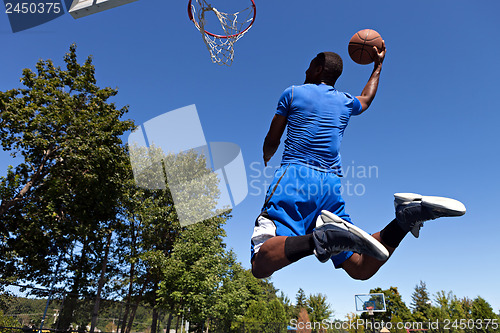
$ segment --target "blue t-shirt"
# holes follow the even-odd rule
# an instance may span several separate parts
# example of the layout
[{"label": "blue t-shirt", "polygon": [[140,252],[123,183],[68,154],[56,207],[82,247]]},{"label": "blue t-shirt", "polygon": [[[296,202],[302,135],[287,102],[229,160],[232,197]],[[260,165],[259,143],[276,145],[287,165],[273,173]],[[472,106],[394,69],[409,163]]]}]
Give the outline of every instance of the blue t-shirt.
[{"label": "blue t-shirt", "polygon": [[279,101],[276,114],[287,117],[287,136],[285,142],[285,148],[281,164],[293,163],[310,166],[325,171],[334,172],[340,176],[342,175],[341,164],[340,147],[344,132],[351,116],[361,114],[362,107],[358,99],[346,93],[337,91],[334,87],[324,84],[306,84],[299,86],[291,86],[284,91]]}]

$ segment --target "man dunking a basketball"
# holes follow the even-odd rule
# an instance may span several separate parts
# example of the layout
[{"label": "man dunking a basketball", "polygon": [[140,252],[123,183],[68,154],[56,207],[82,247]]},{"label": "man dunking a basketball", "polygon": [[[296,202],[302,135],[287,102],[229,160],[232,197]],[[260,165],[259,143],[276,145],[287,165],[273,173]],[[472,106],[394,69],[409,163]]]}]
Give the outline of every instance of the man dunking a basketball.
[{"label": "man dunking a basketball", "polygon": [[252,251],[252,272],[256,278],[266,278],[276,271],[302,258],[313,254],[322,262],[332,260],[335,267],[344,269],[352,278],[364,280],[373,276],[388,258],[410,230],[416,238],[424,221],[444,216],[460,216],[466,212],[462,203],[452,199],[405,193],[395,194],[396,218],[381,231],[371,236],[353,224],[344,209],[345,203],[341,196],[340,178],[342,174],[339,150],[344,131],[351,116],[360,114],[367,110],[375,96],[386,51],[384,42],[381,51],[374,47],[376,57],[373,71],[360,96],[354,97],[336,90],[334,86],[342,71],[342,58],[333,52],[321,52],[310,62],[304,85],[288,87],[282,94],[263,147],[265,165],[277,150],[286,126],[288,130],[281,164],[268,190],[262,211],[256,221],[251,241]]}]

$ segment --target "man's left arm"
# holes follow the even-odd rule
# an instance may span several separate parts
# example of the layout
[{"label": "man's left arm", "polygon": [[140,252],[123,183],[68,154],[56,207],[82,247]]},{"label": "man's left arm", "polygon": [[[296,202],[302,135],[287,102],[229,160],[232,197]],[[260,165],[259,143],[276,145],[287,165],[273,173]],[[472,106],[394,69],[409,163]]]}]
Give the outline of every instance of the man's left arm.
[{"label": "man's left arm", "polygon": [[273,119],[269,130],[264,141],[263,150],[263,158],[266,167],[268,161],[272,158],[279,146],[281,138],[283,134],[286,127],[287,121],[287,117],[280,115],[275,114]]}]

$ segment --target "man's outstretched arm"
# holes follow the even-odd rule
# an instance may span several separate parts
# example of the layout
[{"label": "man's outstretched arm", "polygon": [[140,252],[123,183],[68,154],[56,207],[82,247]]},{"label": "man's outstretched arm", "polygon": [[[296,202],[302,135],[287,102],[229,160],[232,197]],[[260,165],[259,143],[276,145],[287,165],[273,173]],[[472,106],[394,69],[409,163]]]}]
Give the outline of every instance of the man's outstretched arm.
[{"label": "man's outstretched arm", "polygon": [[287,121],[287,117],[280,115],[275,115],[273,119],[269,130],[264,141],[263,150],[263,158],[266,167],[267,163],[275,153],[279,146],[281,138],[283,134],[286,127]]},{"label": "man's outstretched arm", "polygon": [[374,49],[377,55],[375,61],[374,68],[370,77],[360,96],[355,97],[360,101],[362,108],[363,113],[371,104],[376,94],[378,87],[380,75],[384,58],[385,58],[386,50],[384,40],[381,48],[383,49],[379,51],[374,45]]}]

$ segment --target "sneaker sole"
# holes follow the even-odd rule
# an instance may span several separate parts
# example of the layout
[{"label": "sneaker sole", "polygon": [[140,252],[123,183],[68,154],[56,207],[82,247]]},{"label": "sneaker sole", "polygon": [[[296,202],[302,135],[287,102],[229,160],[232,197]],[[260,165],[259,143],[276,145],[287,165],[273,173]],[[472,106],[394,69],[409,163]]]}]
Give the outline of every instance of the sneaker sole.
[{"label": "sneaker sole", "polygon": [[327,217],[335,222],[343,224],[347,230],[355,234],[367,242],[370,246],[373,252],[377,254],[376,259],[382,261],[388,260],[389,254],[388,250],[378,241],[370,235],[363,230],[348,222],[342,219],[336,215],[326,210],[322,210],[320,215]]},{"label": "sneaker sole", "polygon": [[457,200],[449,198],[444,197],[432,196],[424,196],[419,194],[411,193],[394,193],[395,201],[396,205],[404,202],[421,201],[422,206],[435,210],[442,212],[449,216],[461,216],[466,213],[466,209],[463,203]]}]

